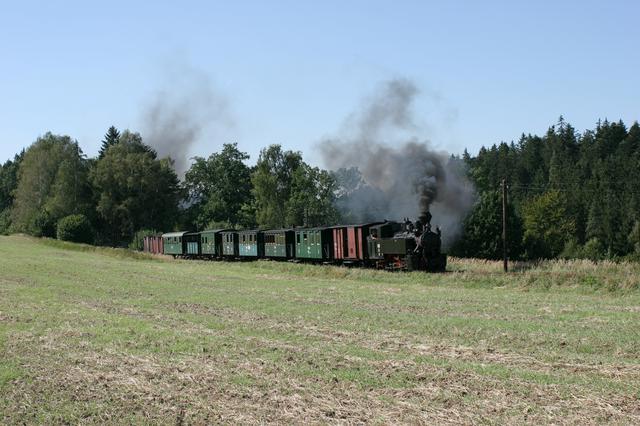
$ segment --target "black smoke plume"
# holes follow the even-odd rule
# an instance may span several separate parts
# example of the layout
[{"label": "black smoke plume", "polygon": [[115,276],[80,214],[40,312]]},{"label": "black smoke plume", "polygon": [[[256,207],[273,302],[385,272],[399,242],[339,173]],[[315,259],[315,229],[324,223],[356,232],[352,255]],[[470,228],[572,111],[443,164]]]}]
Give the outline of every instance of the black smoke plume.
[{"label": "black smoke plume", "polygon": [[[445,242],[450,241],[459,233],[461,222],[474,202],[474,188],[464,176],[461,162],[446,153],[432,150],[427,140],[418,138],[419,127],[414,120],[412,105],[419,91],[410,80],[398,79],[386,82],[376,94],[365,102],[361,110],[350,116],[339,136],[323,140],[320,146],[325,164],[330,169],[339,170],[338,177],[345,174],[351,175],[352,187],[344,189],[338,201],[339,209],[354,221],[366,221],[374,219],[400,220],[405,217],[417,218],[429,210],[433,216],[432,224],[442,226]],[[353,185],[354,175],[360,173],[361,181]]]},{"label": "black smoke plume", "polygon": [[194,143],[198,142],[203,135],[203,131],[211,126],[227,126],[231,124],[228,112],[228,103],[225,97],[215,90],[209,78],[204,74],[190,68],[185,67],[171,71],[164,86],[153,95],[143,109],[143,123],[145,142],[154,148],[158,153],[160,157],[170,157],[174,162],[174,167],[181,179],[189,166],[190,151]]}]

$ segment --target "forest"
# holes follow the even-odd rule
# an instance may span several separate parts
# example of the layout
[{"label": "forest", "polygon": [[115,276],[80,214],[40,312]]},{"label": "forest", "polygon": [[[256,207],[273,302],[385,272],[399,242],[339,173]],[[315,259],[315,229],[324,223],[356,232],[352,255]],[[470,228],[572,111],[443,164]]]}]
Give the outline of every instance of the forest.
[{"label": "forest", "polygon": [[[362,176],[356,168],[330,171],[311,166],[304,161],[302,153],[284,150],[280,145],[271,145],[262,149],[254,165],[248,165],[249,157],[234,143],[224,144],[221,150],[206,157],[195,157],[183,180],[176,175],[171,158],[160,158],[153,148],[145,144],[140,134],[127,130],[120,131],[112,126],[105,134],[99,154],[89,159],[71,136],[46,133],[27,148],[0,166],[0,233],[20,233],[101,245],[139,247],[142,236],[179,229],[200,230],[213,227],[268,228],[329,225],[370,219],[349,211],[349,200],[355,188],[363,188]],[[463,221],[459,235],[447,249],[454,256],[497,259],[502,257],[502,179],[507,181],[507,229],[509,258],[514,259],[577,258],[597,260],[640,260],[640,127],[636,121],[629,128],[622,122],[599,121],[595,128],[580,133],[561,117],[544,135],[521,134],[519,140],[481,148],[475,156],[466,151],[448,158],[475,187],[475,202]]]}]

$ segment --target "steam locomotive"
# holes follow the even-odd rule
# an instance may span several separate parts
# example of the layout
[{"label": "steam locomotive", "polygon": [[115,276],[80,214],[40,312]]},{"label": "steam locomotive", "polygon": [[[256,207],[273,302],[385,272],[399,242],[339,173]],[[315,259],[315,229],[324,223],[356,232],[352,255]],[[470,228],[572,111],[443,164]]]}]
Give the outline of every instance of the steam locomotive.
[{"label": "steam locomotive", "polygon": [[431,216],[430,212],[425,212],[415,224],[406,218],[402,223],[394,222],[385,222],[370,228],[370,234],[367,240],[368,246],[369,259],[379,268],[390,269],[415,270],[425,270],[429,272],[441,272],[446,270],[446,254],[441,252],[441,232],[438,227],[434,233],[430,226]]},{"label": "steam locomotive", "polygon": [[434,233],[431,228],[431,215],[427,210],[415,223],[406,218],[401,222],[391,221],[375,222],[356,225],[340,225],[328,227],[261,230],[216,229],[199,232],[174,232],[144,238],[144,251],[190,259],[254,260],[260,258],[278,260],[360,266],[391,270],[442,272],[446,270],[446,254],[441,252],[441,233],[438,227]]}]

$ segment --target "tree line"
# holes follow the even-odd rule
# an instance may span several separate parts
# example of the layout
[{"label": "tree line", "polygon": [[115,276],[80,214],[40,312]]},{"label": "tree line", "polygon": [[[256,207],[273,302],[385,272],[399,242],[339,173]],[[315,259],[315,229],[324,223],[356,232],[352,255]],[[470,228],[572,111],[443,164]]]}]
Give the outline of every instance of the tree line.
[{"label": "tree line", "polygon": [[[182,229],[231,228],[271,228],[329,225],[356,218],[345,200],[360,175],[356,169],[328,171],[306,164],[300,152],[283,150],[280,145],[271,145],[261,150],[255,165],[248,165],[249,156],[234,144],[224,144],[221,150],[206,157],[195,157],[183,180],[178,179],[170,158],[160,158],[154,149],[144,143],[140,134],[126,130],[121,132],[112,126],[108,129],[97,157],[88,159],[73,138],[48,133],[38,138],[31,146],[0,166],[0,233],[21,232],[37,236],[56,237],[98,244],[120,246],[139,243],[141,236],[152,232]],[[502,203],[500,185],[505,178],[508,188],[507,224],[509,257],[516,259],[565,258],[614,259],[640,257],[640,127],[637,122],[627,129],[623,122],[598,122],[595,129],[579,133],[562,118],[542,136],[523,134],[517,142],[503,143],[481,148],[477,155],[452,156],[476,188],[478,200],[463,222],[461,235],[449,250],[453,255],[494,259],[502,257]]]},{"label": "tree line", "polygon": [[542,258],[587,258],[595,260],[605,259],[640,258],[640,127],[636,121],[629,129],[623,122],[599,121],[594,129],[580,133],[561,117],[543,136],[523,134],[517,142],[505,143],[482,148],[475,157],[466,152],[462,155],[469,176],[478,191],[478,201],[464,223],[462,236],[452,250],[457,255],[497,259],[502,257],[501,232],[502,228],[500,184],[503,178],[508,182],[508,249],[511,258],[537,259]]},{"label": "tree line", "polygon": [[248,155],[238,149],[237,144],[224,144],[221,151],[211,154],[208,158],[196,157],[181,183],[169,158],[159,158],[155,150],[144,143],[140,134],[126,130],[120,132],[113,126],[108,129],[97,158],[87,158],[76,141],[69,137],[46,133],[25,150],[0,167],[0,233],[20,232],[36,236],[64,238],[82,242],[116,246],[138,245],[142,235],[177,229],[234,228],[276,228],[292,226],[317,226],[338,221],[338,214],[335,205],[336,181],[328,171],[304,163],[301,152],[286,151],[279,145],[271,145],[262,150],[255,166],[247,165]]}]

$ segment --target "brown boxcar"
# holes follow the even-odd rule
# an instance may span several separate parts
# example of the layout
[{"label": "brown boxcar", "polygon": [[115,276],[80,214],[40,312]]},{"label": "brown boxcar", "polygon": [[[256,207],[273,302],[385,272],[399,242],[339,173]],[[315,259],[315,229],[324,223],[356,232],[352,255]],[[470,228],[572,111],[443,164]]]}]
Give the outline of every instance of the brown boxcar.
[{"label": "brown boxcar", "polygon": [[163,254],[163,239],[161,235],[156,236],[145,236],[143,240],[143,251],[146,252],[156,254]]},{"label": "brown boxcar", "polygon": [[334,259],[350,262],[358,262],[368,260],[369,258],[367,246],[367,238],[369,234],[369,228],[382,222],[374,222],[365,224],[351,225],[343,225],[332,227],[334,250]]}]

